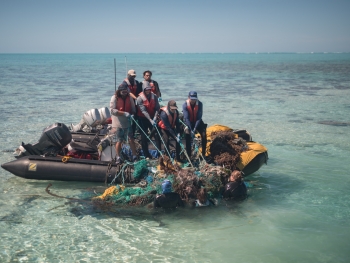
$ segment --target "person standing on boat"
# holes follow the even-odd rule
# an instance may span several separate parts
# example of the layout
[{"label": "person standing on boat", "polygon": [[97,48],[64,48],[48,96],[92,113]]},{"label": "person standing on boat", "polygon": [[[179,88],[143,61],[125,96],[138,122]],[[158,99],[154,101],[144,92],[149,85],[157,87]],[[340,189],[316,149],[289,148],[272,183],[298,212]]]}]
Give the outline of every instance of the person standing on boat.
[{"label": "person standing on boat", "polygon": [[155,94],[156,94],[160,102],[161,100],[162,102],[161,98],[161,94],[158,83],[154,80],[150,78],[152,78],[152,72],[149,70],[147,70],[143,72],[143,76],[144,80],[141,82],[148,82],[150,85],[152,89],[151,91]]},{"label": "person standing on boat", "polygon": [[[127,74],[127,77],[123,80],[122,84],[125,85],[127,85],[130,96],[134,99],[134,102],[136,102],[136,100],[140,92],[141,93],[142,91],[142,86],[139,85],[143,83],[139,83],[136,79],[136,71],[132,69],[130,69]],[[136,124],[134,121],[132,124],[133,137],[134,136],[136,129]],[[136,114],[134,119],[136,122],[138,118]]]},{"label": "person standing on boat", "polygon": [[158,135],[154,133],[154,127],[156,126],[156,122],[158,117],[160,107],[158,101],[158,96],[151,92],[151,88],[150,83],[146,82],[142,84],[143,92],[140,93],[136,101],[137,103],[138,110],[137,112],[139,124],[142,130],[140,131],[141,135],[141,144],[143,153],[145,158],[152,158],[148,150],[148,141],[151,135],[151,134],[155,134],[156,139]]},{"label": "person standing on boat", "polygon": [[[168,154],[170,142],[171,136],[176,142],[176,160],[180,162],[180,129],[179,114],[177,108],[178,108],[176,104],[175,100],[170,100],[166,106],[160,109],[160,120],[158,124],[159,130],[160,133],[164,142],[164,146],[167,150],[164,153]],[[158,138],[157,145],[158,148],[161,149],[160,142],[160,138]]]},{"label": "person standing on boat", "polygon": [[132,69],[131,68],[128,72],[127,77],[123,80],[122,84],[125,85],[127,85],[130,95],[135,101],[137,98],[138,94],[142,91],[138,81],[134,78],[136,78],[136,71]]},{"label": "person standing on boat", "polygon": [[185,128],[186,150],[189,157],[191,156],[191,137],[193,137],[198,130],[201,136],[202,153],[205,157],[206,152],[207,138],[206,134],[206,130],[207,124],[204,123],[202,119],[203,111],[203,103],[198,100],[197,93],[196,91],[190,91],[187,99],[183,105],[182,109],[185,123],[187,127]]},{"label": "person standing on boat", "polygon": [[120,84],[115,94],[111,97],[110,104],[110,110],[112,118],[112,127],[111,134],[114,134],[112,138],[113,143],[116,143],[116,162],[118,163],[122,162],[121,155],[122,143],[127,141],[128,138],[133,156],[132,158],[134,162],[137,158],[136,149],[131,126],[130,116],[136,113],[136,109],[135,104],[133,99],[128,91],[128,86],[124,84]]}]

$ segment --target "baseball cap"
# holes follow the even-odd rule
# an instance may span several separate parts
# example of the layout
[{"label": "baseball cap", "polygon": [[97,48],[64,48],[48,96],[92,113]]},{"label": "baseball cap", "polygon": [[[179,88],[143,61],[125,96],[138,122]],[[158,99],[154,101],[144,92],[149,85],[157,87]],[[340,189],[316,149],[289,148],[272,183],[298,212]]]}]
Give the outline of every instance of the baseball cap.
[{"label": "baseball cap", "polygon": [[176,101],[174,100],[170,100],[168,103],[168,107],[171,109],[177,109],[178,108],[176,104]]},{"label": "baseball cap", "polygon": [[128,75],[132,76],[136,76],[136,71],[132,69],[131,69],[128,71]]},{"label": "baseball cap", "polygon": [[197,100],[198,99],[197,96],[197,92],[195,91],[190,91],[189,94],[190,99],[192,99]]}]

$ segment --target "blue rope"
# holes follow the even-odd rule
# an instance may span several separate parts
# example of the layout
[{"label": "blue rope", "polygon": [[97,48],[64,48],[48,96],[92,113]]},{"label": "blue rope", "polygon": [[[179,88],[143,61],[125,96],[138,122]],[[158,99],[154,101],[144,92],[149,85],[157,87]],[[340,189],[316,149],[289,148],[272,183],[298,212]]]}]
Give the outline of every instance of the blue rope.
[{"label": "blue rope", "polygon": [[159,137],[160,135],[160,139],[161,139],[165,149],[166,150],[168,154],[170,159],[171,159],[172,164],[174,165],[174,162],[171,156],[169,151],[166,146],[160,133],[157,127],[158,126],[155,126],[156,129],[158,133]]}]

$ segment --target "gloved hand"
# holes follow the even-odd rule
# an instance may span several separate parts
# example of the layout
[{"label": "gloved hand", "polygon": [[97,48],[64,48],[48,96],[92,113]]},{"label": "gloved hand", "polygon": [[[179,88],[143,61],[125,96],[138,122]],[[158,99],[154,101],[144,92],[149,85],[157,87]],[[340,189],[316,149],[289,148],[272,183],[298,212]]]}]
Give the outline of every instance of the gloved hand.
[{"label": "gloved hand", "polygon": [[124,112],[124,116],[127,118],[131,117],[130,116],[130,113],[126,112]]},{"label": "gloved hand", "polygon": [[153,127],[154,126],[155,128],[156,124],[155,121],[154,121],[151,119],[150,121]]},{"label": "gloved hand", "polygon": [[160,96],[158,99],[159,104],[161,101],[162,103],[162,98]]},{"label": "gloved hand", "polygon": [[181,140],[180,138],[180,134],[178,134],[176,138],[176,140],[179,144]]}]

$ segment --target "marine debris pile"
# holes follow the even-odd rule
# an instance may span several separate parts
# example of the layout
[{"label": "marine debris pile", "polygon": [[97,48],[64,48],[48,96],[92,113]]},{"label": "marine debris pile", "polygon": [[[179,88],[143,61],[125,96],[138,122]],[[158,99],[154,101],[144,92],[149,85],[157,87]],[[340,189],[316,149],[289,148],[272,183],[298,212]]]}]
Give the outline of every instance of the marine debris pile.
[{"label": "marine debris pile", "polygon": [[114,185],[115,182],[124,182],[123,178],[116,179],[123,176],[123,166],[118,170],[118,174],[114,175],[116,180],[112,181],[111,185],[103,194],[92,199],[95,205],[100,206],[107,204],[113,204],[125,206],[144,206],[155,201],[156,195],[162,193],[161,183],[166,179],[172,183],[172,191],[178,193],[183,201],[189,203],[197,199],[200,191],[204,189],[210,199],[218,198],[222,195],[223,189],[229,177],[233,170],[237,169],[237,164],[240,160],[240,154],[248,149],[246,142],[231,131],[216,131],[211,133],[210,151],[209,156],[212,161],[211,165],[198,156],[202,156],[200,152],[194,152],[199,150],[194,147],[192,156],[196,156],[192,163],[197,165],[191,166],[187,163],[172,163],[172,160],[166,156],[161,156],[158,160],[143,159],[134,163],[124,164],[125,169],[129,166],[133,172],[133,180],[134,184],[122,184]]}]

